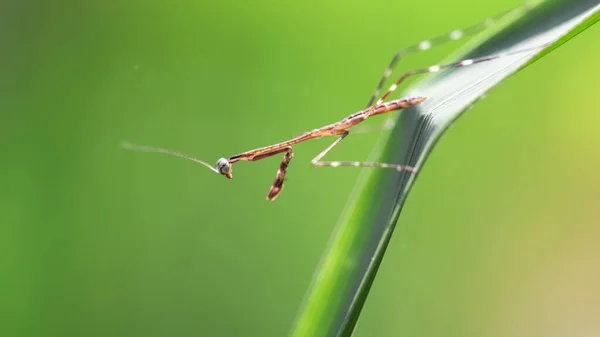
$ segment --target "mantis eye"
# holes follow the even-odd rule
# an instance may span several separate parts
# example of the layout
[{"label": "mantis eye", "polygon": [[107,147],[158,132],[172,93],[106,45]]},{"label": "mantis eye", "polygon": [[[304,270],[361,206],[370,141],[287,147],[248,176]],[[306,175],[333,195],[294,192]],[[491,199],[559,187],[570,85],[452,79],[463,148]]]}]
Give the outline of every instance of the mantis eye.
[{"label": "mantis eye", "polygon": [[219,173],[223,175],[227,175],[231,173],[231,167],[229,161],[225,158],[220,158],[217,162],[216,167]]}]

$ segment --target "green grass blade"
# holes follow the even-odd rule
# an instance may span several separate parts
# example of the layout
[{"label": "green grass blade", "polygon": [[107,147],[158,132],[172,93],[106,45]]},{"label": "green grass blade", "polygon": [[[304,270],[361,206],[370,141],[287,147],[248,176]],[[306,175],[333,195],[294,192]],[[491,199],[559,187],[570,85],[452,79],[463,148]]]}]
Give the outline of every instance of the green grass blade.
[{"label": "green grass blade", "polygon": [[[440,72],[426,78],[412,86],[406,93],[428,96],[427,102],[402,112],[395,130],[383,138],[372,154],[372,158],[385,162],[408,164],[420,169],[442,134],[463,113],[489,90],[511,75],[536,61],[599,20],[600,0],[554,0],[540,3],[524,16],[513,20],[470,43],[464,51],[453,57],[451,61],[501,53],[542,45],[547,42],[554,42],[550,46],[530,52],[506,57],[490,62]],[[350,336],[353,331],[408,194],[418,175],[365,168],[342,215],[299,314],[292,335],[297,336]]]}]

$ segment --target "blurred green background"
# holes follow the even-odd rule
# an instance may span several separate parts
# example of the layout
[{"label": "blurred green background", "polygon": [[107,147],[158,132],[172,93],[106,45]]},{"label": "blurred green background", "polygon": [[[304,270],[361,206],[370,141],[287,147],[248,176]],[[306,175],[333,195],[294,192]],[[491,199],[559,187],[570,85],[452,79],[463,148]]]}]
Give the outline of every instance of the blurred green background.
[{"label": "blurred green background", "polygon": [[[121,139],[183,151],[209,161],[282,140],[335,121],[363,107],[391,56],[398,48],[470,24],[520,4],[518,0],[493,1],[347,1],[261,2],[63,1],[55,2],[12,0],[0,4],[1,75],[0,93],[2,164],[0,168],[0,336],[282,336],[288,334],[320,257],[359,172],[353,168],[313,168],[309,160],[330,143],[329,138],[296,146],[285,190],[275,202],[264,201],[280,159],[236,164],[232,182],[198,165],[176,158],[120,150]],[[407,203],[360,320],[355,336],[588,336],[600,334],[600,209],[598,84],[600,27],[596,25],[499,86],[447,132],[423,169]],[[367,157],[379,134],[352,136],[331,154],[332,159],[360,160]],[[402,70],[433,64],[454,49],[456,44],[403,60]]]}]

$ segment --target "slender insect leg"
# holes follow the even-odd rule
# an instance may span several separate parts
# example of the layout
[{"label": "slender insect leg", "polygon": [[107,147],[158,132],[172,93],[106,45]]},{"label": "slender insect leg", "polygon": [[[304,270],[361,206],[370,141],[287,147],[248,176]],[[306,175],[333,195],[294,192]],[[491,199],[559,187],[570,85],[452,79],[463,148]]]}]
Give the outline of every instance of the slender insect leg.
[{"label": "slender insect leg", "polygon": [[485,62],[516,54],[534,51],[549,45],[553,42],[549,42],[538,46],[494,55],[470,59],[466,59],[451,63],[440,65],[435,65],[425,68],[414,69],[403,73],[397,81],[391,85],[387,92],[374,104],[377,105],[381,104],[391,93],[395,91],[404,80],[409,77],[415,75],[420,75],[437,72],[444,69],[463,67]]},{"label": "slender insect leg", "polygon": [[414,168],[409,166],[393,164],[374,162],[345,161],[320,161],[328,152],[345,138],[350,132],[347,131],[343,134],[336,140],[327,148],[316,156],[312,161],[312,165],[321,167],[325,166],[334,167],[346,166],[357,167],[369,167],[390,168],[399,171],[407,170],[413,172]]},{"label": "slender insect leg", "polygon": [[497,22],[506,17],[523,13],[532,8],[532,4],[528,2],[518,7],[509,10],[470,26],[462,29],[458,29],[448,33],[434,37],[430,39],[421,41],[420,43],[401,49],[396,52],[377,85],[377,87],[367,103],[366,108],[370,107],[376,99],[385,83],[392,73],[395,67],[401,58],[409,54],[427,50],[433,47],[441,45],[447,42],[454,41],[475,35],[483,31]]},{"label": "slender insect leg", "polygon": [[395,118],[389,118],[385,119],[384,122],[376,124],[377,125],[358,125],[353,127],[352,129],[352,133],[353,135],[360,134],[364,134],[373,132],[391,130],[395,128],[396,123],[394,119]]},{"label": "slender insect leg", "polygon": [[284,181],[287,168],[293,156],[292,147],[287,147],[275,151],[263,154],[250,158],[249,161],[256,161],[262,159],[284,152],[286,152],[283,159],[277,172],[276,177],[269,191],[267,196],[267,200],[273,200],[276,198],[283,188]]}]

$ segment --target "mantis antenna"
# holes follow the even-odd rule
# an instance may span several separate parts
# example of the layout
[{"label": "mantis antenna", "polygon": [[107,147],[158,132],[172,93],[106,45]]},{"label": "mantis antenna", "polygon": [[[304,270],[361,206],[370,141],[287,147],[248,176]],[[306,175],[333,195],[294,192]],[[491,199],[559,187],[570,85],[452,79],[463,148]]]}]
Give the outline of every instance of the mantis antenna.
[{"label": "mantis antenna", "polygon": [[124,148],[130,150],[142,152],[148,152],[161,153],[165,154],[179,157],[187,159],[195,162],[205,166],[211,170],[219,174],[226,175],[230,174],[230,168],[229,161],[224,158],[219,159],[217,163],[216,168],[206,162],[194,157],[181,152],[173,151],[168,149],[145,146],[135,144],[128,142],[122,142],[121,145]]}]

